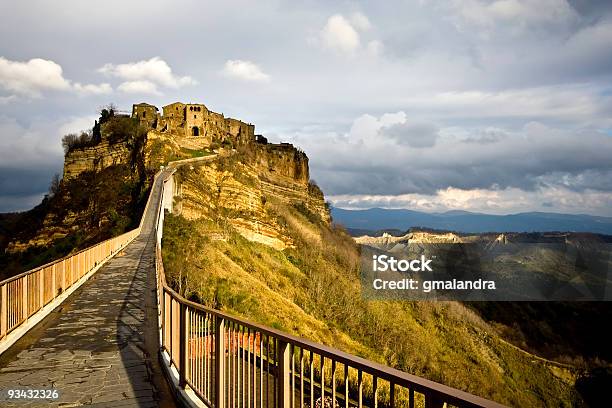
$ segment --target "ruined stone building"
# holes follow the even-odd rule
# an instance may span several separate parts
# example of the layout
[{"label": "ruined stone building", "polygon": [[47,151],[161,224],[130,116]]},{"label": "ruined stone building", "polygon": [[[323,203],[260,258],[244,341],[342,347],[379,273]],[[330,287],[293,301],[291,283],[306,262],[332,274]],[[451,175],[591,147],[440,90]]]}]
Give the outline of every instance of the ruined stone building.
[{"label": "ruined stone building", "polygon": [[[255,126],[209,110],[204,104],[175,102],[162,107],[161,111],[155,106],[144,102],[133,105],[131,117],[139,122],[147,131],[146,146],[149,146],[147,160],[151,157],[151,146],[157,143],[165,146],[175,154],[167,156],[173,160],[189,156],[189,152],[210,148],[215,149],[219,148],[234,149],[246,147],[252,152],[251,159],[269,174],[288,178],[306,185],[309,179],[308,160],[305,154],[287,143],[273,144],[261,135],[255,135]],[[65,179],[73,178],[85,171],[98,171],[113,165],[131,163],[131,148],[127,140],[109,140],[108,122],[101,126],[101,139],[99,143],[72,150],[66,154],[63,175]],[[147,161],[147,166],[154,165]]]},{"label": "ruined stone building", "polygon": [[215,142],[222,143],[229,140],[235,147],[255,142],[254,125],[245,123],[239,120],[225,117],[221,114],[208,110],[204,104],[175,102],[162,107],[162,112],[156,107],[147,103],[133,104],[132,116],[140,121],[142,125],[154,132],[171,135],[175,138],[182,139],[189,146],[193,148],[206,148]]}]

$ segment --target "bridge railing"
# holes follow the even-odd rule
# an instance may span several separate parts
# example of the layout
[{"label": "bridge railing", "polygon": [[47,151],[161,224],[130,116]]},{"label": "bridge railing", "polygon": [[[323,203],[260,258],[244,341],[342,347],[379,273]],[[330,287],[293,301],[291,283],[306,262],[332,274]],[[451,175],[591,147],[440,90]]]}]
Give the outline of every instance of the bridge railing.
[{"label": "bridge railing", "polygon": [[133,230],[52,262],[28,271],[0,282],[0,345],[3,351],[26,332],[21,330],[17,335],[11,336],[12,332],[17,332],[21,328],[29,328],[38,322],[83,282],[85,275],[92,273],[103,263],[123,248],[139,234],[139,228]]},{"label": "bridge railing", "polygon": [[162,182],[156,225],[158,241],[156,247],[156,268],[158,283],[158,301],[160,340],[162,359],[176,389],[183,402],[191,406],[259,408],[268,407],[294,408],[301,407],[410,407],[502,407],[496,403],[347,353],[212,309],[185,299],[166,283],[160,242],[163,231],[164,209],[172,210],[172,202],[164,188],[174,188],[171,174]]}]

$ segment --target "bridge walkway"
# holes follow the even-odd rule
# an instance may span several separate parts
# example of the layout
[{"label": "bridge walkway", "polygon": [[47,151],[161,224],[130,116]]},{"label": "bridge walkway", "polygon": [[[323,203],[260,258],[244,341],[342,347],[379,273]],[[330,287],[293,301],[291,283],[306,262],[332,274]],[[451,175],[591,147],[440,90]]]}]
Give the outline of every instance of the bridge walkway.
[{"label": "bridge walkway", "polygon": [[[154,262],[155,256],[155,239],[154,224],[158,200],[153,200],[146,214],[141,234],[120,253],[110,260],[82,286],[40,323],[0,356],[0,394],[6,395],[7,389],[56,389],[60,393],[57,400],[10,401],[0,396],[0,406],[51,406],[64,407],[84,405],[95,407],[167,407],[175,405],[159,365],[158,352],[159,348],[155,291],[156,286]],[[161,185],[161,176],[153,187],[152,196],[157,198]]]}]

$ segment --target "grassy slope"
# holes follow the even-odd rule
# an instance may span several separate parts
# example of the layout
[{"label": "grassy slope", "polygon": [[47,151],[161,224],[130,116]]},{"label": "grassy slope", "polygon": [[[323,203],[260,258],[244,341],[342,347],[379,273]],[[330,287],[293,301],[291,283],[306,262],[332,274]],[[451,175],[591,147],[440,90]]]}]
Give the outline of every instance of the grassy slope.
[{"label": "grassy slope", "polygon": [[343,231],[327,227],[301,206],[291,206],[271,202],[266,208],[269,216],[276,216],[296,243],[296,248],[279,251],[246,240],[218,219],[188,221],[181,217],[169,216],[166,223],[163,246],[166,269],[171,283],[188,297],[211,306],[393,366],[407,372],[424,377],[513,406],[568,406],[578,403],[570,375],[557,369],[558,376],[543,362],[535,359],[500,340],[492,329],[473,312],[457,302],[407,302],[367,301],[361,298],[358,270],[358,250],[350,237]]}]

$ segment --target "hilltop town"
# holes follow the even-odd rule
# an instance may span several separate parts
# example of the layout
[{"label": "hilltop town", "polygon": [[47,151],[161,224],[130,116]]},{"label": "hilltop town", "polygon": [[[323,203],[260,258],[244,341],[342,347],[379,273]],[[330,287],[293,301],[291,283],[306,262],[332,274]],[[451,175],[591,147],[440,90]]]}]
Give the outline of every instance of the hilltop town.
[{"label": "hilltop town", "polygon": [[[154,160],[165,157],[174,160],[188,157],[203,149],[214,150],[221,148],[230,149],[250,148],[255,151],[273,153],[258,155],[262,165],[266,165],[270,171],[307,183],[309,179],[308,160],[305,154],[288,143],[272,144],[264,136],[255,134],[255,125],[232,118],[227,118],[222,114],[211,111],[204,104],[175,102],[162,107],[162,113],[156,106],[142,102],[133,105],[131,114],[111,113],[116,118],[134,118],[146,132],[145,144],[147,167],[152,168],[162,163]],[[85,171],[97,171],[113,165],[129,163],[132,151],[125,140],[112,137],[116,121],[109,121],[95,126],[100,126],[100,140],[68,151],[65,158],[63,177],[66,180],[73,178]]]},{"label": "hilltop town", "polygon": [[182,145],[191,148],[203,148],[210,147],[214,142],[225,143],[231,142],[235,147],[251,143],[256,141],[266,143],[262,135],[254,136],[255,125],[245,123],[239,120],[231,118],[226,118],[221,114],[209,110],[204,104],[175,102],[162,107],[162,114],[156,106],[144,102],[132,105],[132,118],[138,119],[141,125],[148,129],[153,133],[164,134],[170,134],[179,140]]},{"label": "hilltop town", "polygon": [[[6,252],[14,254],[41,249],[79,233],[89,242],[123,231],[138,215],[154,174],[169,162],[215,154],[240,156],[241,164],[232,165],[231,170],[212,168],[195,168],[190,172],[182,174],[180,213],[191,219],[211,216],[210,212],[203,210],[202,205],[211,200],[200,196],[201,183],[210,183],[210,188],[229,200],[233,212],[250,212],[252,217],[241,217],[231,222],[247,237],[279,247],[292,244],[277,222],[265,217],[264,210],[265,201],[274,199],[288,203],[301,203],[326,221],[330,219],[321,191],[309,179],[308,156],[289,143],[269,143],[265,137],[255,134],[255,126],[210,110],[204,104],[175,102],[161,108],[142,102],[133,105],[131,113],[118,111],[113,105],[104,108],[90,131],[65,136],[65,151],[63,177],[58,186],[59,194],[47,201],[41,214],[29,230],[11,238],[6,244]],[[244,185],[235,180],[236,174],[241,172],[256,181]],[[111,188],[111,181],[122,188]]]}]

